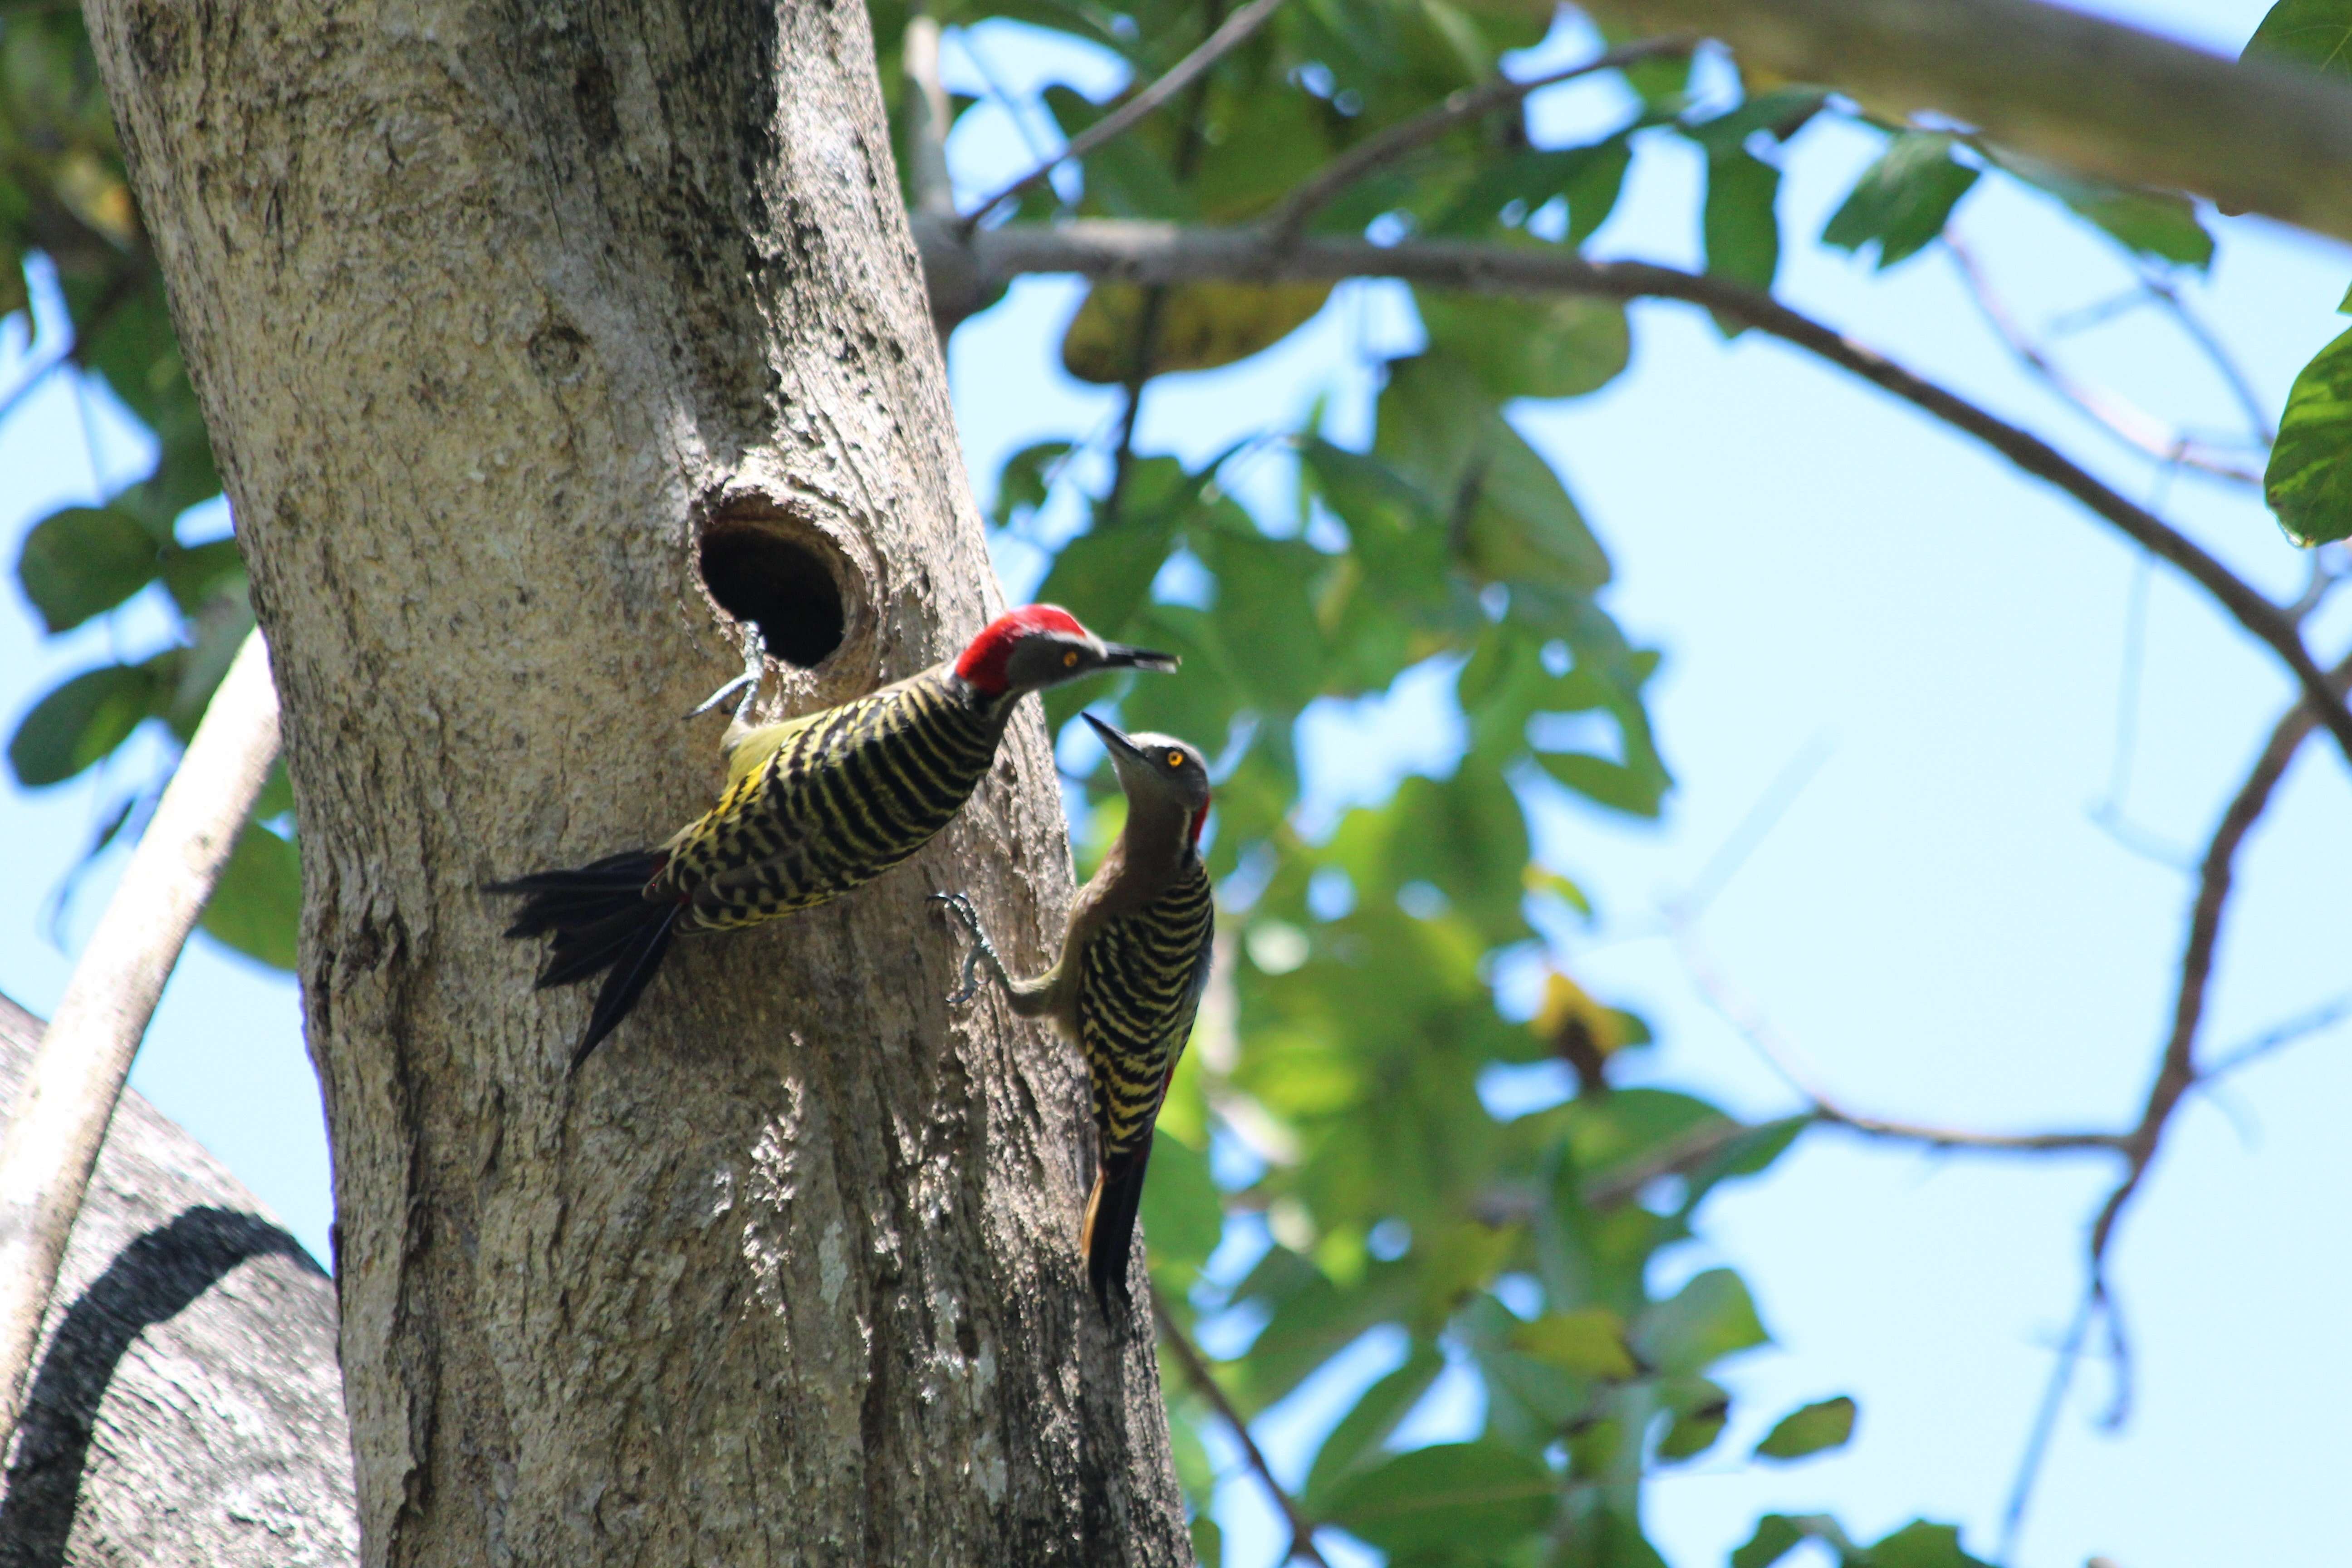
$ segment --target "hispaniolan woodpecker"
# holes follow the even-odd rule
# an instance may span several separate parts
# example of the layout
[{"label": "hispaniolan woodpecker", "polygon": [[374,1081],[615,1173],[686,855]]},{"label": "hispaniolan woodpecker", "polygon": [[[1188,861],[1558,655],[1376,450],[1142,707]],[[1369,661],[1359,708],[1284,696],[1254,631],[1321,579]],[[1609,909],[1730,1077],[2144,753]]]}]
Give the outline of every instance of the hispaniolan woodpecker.
[{"label": "hispaniolan woodpecker", "polygon": [[1012,713],[1023,696],[1108,668],[1174,669],[1174,657],[1102,641],[1060,607],[1033,604],[997,618],[955,658],[832,709],[765,725],[746,725],[741,714],[756,692],[762,655],[755,630],[747,647],[748,671],[696,710],[703,712],[740,687],[751,687],[724,741],[729,783],[717,805],[656,847],[626,851],[574,869],[551,870],[490,885],[489,890],[526,897],[507,937],[554,936],[536,987],[564,986],[609,971],[570,1063],[573,1071],[635,1005],[677,931],[735,930],[826,902],[906,860],[950,822],[989,771]]},{"label": "hispaniolan woodpecker", "polygon": [[1129,1259],[1155,1121],[1208,982],[1213,937],[1213,895],[1197,845],[1213,798],[1205,763],[1197,749],[1162,734],[1127,735],[1089,714],[1084,716],[1104,742],[1129,805],[1122,835],[1077,897],[1056,966],[1034,979],[1012,978],[984,931],[969,899],[960,893],[935,895],[969,931],[974,942],[955,1002],[970,997],[982,963],[1003,985],[1016,1015],[1046,1017],[1080,1047],[1088,1067],[1099,1164],[1082,1222],[1081,1243],[1093,1291],[1108,1321],[1112,1290],[1127,1302]]}]

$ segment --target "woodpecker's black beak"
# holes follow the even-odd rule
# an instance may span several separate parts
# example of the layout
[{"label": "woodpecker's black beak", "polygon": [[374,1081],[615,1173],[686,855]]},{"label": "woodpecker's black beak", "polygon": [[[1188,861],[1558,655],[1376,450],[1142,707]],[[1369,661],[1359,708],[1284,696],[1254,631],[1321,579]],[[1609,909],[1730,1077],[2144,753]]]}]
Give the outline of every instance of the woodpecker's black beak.
[{"label": "woodpecker's black beak", "polygon": [[1178,668],[1180,661],[1178,656],[1117,644],[1104,643],[1102,647],[1101,663],[1104,668],[1129,668],[1159,672],[1172,672]]},{"label": "woodpecker's black beak", "polygon": [[1088,723],[1115,758],[1121,754],[1132,757],[1141,757],[1141,751],[1129,737],[1114,726],[1099,719],[1090,712],[1082,712],[1080,716]]}]

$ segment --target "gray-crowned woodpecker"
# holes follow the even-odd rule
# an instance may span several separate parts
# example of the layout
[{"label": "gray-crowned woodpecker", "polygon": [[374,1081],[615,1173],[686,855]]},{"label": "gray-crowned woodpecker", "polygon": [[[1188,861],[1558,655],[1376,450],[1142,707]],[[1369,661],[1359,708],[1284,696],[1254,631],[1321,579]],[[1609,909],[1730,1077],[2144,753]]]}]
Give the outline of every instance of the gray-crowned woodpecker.
[{"label": "gray-crowned woodpecker", "polygon": [[766,725],[746,725],[742,714],[756,692],[764,653],[755,628],[747,639],[747,671],[696,710],[704,711],[740,687],[750,686],[724,740],[728,784],[717,805],[657,847],[625,851],[573,869],[549,870],[491,885],[488,890],[525,896],[507,937],[554,936],[536,987],[560,986],[607,973],[570,1065],[574,1071],[636,1003],[678,931],[736,930],[821,904],[877,877],[913,855],[953,818],[988,772],[1014,707],[1024,695],[1107,669],[1173,670],[1174,657],[1102,641],[1060,607],[1034,604],[996,618],[956,658],[836,707]]},{"label": "gray-crowned woodpecker", "polygon": [[1130,1255],[1155,1121],[1207,984],[1213,941],[1213,892],[1197,845],[1213,798],[1205,762],[1194,747],[1163,734],[1128,735],[1089,714],[1085,716],[1105,743],[1129,806],[1122,834],[1076,899],[1056,965],[1035,978],[1015,979],[1006,971],[968,898],[960,893],[935,895],[969,931],[974,942],[955,1001],[970,997],[983,963],[1003,987],[1016,1014],[1048,1018],[1080,1048],[1087,1065],[1098,1155],[1097,1172],[1086,1206],[1080,1237],[1091,1287],[1107,1321],[1113,1290],[1127,1302]]}]

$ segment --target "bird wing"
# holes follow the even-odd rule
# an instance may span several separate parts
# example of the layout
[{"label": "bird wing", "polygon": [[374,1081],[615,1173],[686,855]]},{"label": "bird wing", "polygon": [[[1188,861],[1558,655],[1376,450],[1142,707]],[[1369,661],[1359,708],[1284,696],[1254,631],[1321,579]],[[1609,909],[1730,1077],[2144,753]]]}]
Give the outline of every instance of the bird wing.
[{"label": "bird wing", "polygon": [[793,738],[814,724],[834,716],[837,710],[829,709],[751,728],[723,742],[727,761],[727,785],[732,786],[776,755]]}]

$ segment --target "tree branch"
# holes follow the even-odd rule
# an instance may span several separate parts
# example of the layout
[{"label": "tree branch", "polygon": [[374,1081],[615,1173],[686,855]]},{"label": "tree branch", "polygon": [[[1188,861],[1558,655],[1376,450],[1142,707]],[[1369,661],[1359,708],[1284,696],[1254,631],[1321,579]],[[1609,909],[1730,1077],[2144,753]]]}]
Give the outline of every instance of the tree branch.
[{"label": "tree branch", "polygon": [[[1613,299],[1665,298],[1697,304],[1783,340],[1883,388],[1989,446],[2022,470],[2055,486],[2202,586],[2241,626],[2275,651],[2311,700],[2347,759],[2352,759],[2352,718],[2302,642],[2293,619],[2185,535],[2110,488],[2033,434],[2007,422],[1761,292],[1717,278],[1633,261],[1594,262],[1566,249],[1535,250],[1443,239],[1380,246],[1362,239],[1309,236],[1278,247],[1255,228],[1192,228],[1155,222],[1087,220],[1053,226],[1013,225],[971,237],[969,271],[982,290],[967,297],[974,306],[995,283],[1028,273],[1071,272],[1144,285],[1225,280],[1266,282],[1381,277],[1474,292],[1580,293]],[[940,231],[926,234],[926,262],[944,284],[954,282],[960,258],[932,253]],[[961,300],[934,300],[942,315],[953,319]]]},{"label": "tree branch", "polygon": [[2137,185],[2184,190],[2213,198],[2226,212],[2252,211],[2344,239],[2352,239],[2352,94],[2313,71],[2265,61],[2239,64],[2135,28],[2032,0],[1600,0],[1598,7],[1648,31],[1693,30],[1724,40],[1748,67],[1846,90],[1883,114],[1933,110],[1979,127],[2000,142],[2066,165]]},{"label": "tree branch", "polygon": [[1690,53],[1695,42],[1685,36],[1640,41],[1615,47],[1589,61],[1523,81],[1500,76],[1480,88],[1458,89],[1432,109],[1390,127],[1359,143],[1295,188],[1260,221],[1270,244],[1282,247],[1296,239],[1314,216],[1365,174],[1434,141],[1460,124],[1517,103],[1543,88],[1663,55]]},{"label": "tree branch", "polygon": [[[2120,1215],[2142,1183],[2159,1145],[2165,1127],[2182,1098],[2200,1079],[2194,1055],[2223,915],[2233,880],[2235,856],[2266,807],[2298,749],[2316,726],[2312,703],[2301,701],[2279,721],[2242,785],[2223,814],[2205,853],[2180,970],[2173,1025],[2140,1121],[2126,1145],[2127,1169],[2099,1213],[2091,1235],[2090,1258],[2095,1285],[2104,1279],[2104,1260]],[[2352,654],[2324,677],[2328,688],[2338,696],[2352,686]]]},{"label": "tree branch", "polygon": [[[2200,445],[2140,408],[2100,388],[2077,382],[2032,341],[1996,293],[1972,251],[1948,230],[1943,239],[1980,312],[2024,367],[2098,426],[2142,455],[2168,463],[2176,463],[2238,484],[2259,489],[2263,479],[2258,472],[2227,462],[2200,448]],[[2213,354],[2219,347],[2201,336],[2197,340]]]},{"label": "tree branch", "polygon": [[4,1452],[23,1408],[26,1377],[88,1182],[149,1017],[262,787],[278,744],[278,713],[265,647],[257,631],[249,635],[212,700],[79,963],[45,1034],[0,1147],[0,1450]]},{"label": "tree branch", "polygon": [[902,40],[902,68],[908,89],[907,121],[910,149],[908,177],[915,195],[914,211],[931,216],[951,218],[954,215],[952,185],[945,153],[945,138],[953,115],[940,71],[941,28],[937,19],[919,5],[911,7]]},{"label": "tree branch", "polygon": [[999,205],[1027,192],[1064,162],[1080,160],[1140,122],[1250,37],[1279,6],[1284,0],[1253,0],[1222,24],[1198,47],[1166,73],[1105,118],[1069,142],[1065,149],[981,202],[957,224],[961,233],[968,237],[984,218]]},{"label": "tree branch", "polygon": [[1189,1383],[1209,1401],[1232,1431],[1254,1471],[1283,1513],[1293,1534],[1290,1546],[1280,1560],[1285,1563],[1301,1558],[1319,1568],[1329,1568],[1312,1541],[1315,1525],[1276,1479],[1244,1420],[1213,1378],[1203,1358],[1154,1292],[1153,1313],[1162,1336],[1184,1369]]},{"label": "tree branch", "polygon": [[2037,1154],[2073,1152],[2126,1152],[2129,1134],[2088,1131],[2018,1133],[1990,1132],[1875,1117],[1851,1110],[1826,1091],[1802,1054],[1779,1032],[1767,1016],[1714,965],[1688,921],[1675,920],[1672,928],[1677,952],[1703,996],[1804,1100],[1813,1120],[1871,1137],[1943,1150]]}]

